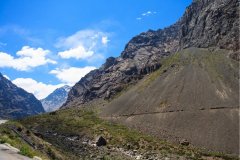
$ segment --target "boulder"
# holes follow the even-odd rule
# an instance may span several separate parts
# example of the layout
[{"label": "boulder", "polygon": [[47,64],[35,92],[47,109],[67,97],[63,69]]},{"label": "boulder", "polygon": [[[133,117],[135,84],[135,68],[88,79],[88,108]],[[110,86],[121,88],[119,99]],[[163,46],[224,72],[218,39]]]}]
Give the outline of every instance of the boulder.
[{"label": "boulder", "polygon": [[108,141],[104,140],[106,139],[101,136],[97,138],[96,144],[98,147],[101,146],[106,146],[107,142]]},{"label": "boulder", "polygon": [[180,141],[180,144],[184,146],[188,146],[190,143],[185,139],[184,139]]}]

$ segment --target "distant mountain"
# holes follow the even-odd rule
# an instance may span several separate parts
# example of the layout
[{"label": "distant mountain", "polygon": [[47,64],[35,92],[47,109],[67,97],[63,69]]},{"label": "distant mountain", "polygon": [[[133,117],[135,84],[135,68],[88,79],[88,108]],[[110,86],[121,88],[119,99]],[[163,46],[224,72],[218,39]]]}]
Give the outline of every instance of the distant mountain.
[{"label": "distant mountain", "polygon": [[27,116],[40,114],[45,112],[40,101],[36,99],[36,98],[33,94],[29,93],[13,84],[12,82],[7,79],[0,73],[0,119],[15,119],[22,118]]},{"label": "distant mountain", "polygon": [[63,104],[64,102],[65,104],[68,94],[69,90],[70,92],[71,87],[66,85],[62,87],[57,89],[54,91],[44,99],[41,100],[41,102],[46,112],[49,112],[54,111],[60,108]]}]

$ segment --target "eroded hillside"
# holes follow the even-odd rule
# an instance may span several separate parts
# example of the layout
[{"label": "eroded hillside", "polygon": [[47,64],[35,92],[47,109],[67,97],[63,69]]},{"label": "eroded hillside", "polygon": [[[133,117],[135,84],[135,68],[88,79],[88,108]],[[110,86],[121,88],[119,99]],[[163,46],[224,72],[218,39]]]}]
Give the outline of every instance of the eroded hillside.
[{"label": "eroded hillside", "polygon": [[161,69],[150,75],[128,90],[105,107],[102,113],[107,118],[121,121],[129,126],[138,128],[143,131],[169,140],[178,141],[182,139],[188,139],[190,143],[203,147],[233,153],[238,153],[238,114],[239,104],[238,82],[239,78],[238,71],[238,62],[227,57],[228,50],[216,50],[191,48],[182,51],[166,59],[163,63]]}]

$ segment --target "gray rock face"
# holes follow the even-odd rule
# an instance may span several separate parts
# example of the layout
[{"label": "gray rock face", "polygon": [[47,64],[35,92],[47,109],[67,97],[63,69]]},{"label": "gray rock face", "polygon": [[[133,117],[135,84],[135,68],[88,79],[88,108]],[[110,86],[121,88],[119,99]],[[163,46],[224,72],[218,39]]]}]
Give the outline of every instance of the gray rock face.
[{"label": "gray rock face", "polygon": [[13,84],[12,82],[3,77],[1,73],[0,74],[0,119],[15,119],[22,118],[27,116],[39,114],[45,112],[40,101],[37,100],[34,95],[29,93]]},{"label": "gray rock face", "polygon": [[212,47],[217,47],[232,50],[239,50],[239,1],[237,0],[195,0],[192,5],[187,8],[184,15],[180,21],[181,25],[180,32],[180,48],[199,47],[203,48]]},{"label": "gray rock face", "polygon": [[98,98],[103,98],[107,99],[111,98],[130,84],[135,83],[140,79],[144,77],[145,75],[154,71],[161,67],[161,60],[166,57],[184,48],[193,47],[198,47],[205,48],[212,47],[228,49],[234,51],[229,56],[237,60],[239,59],[239,23],[238,19],[239,15],[238,0],[195,0],[186,10],[182,18],[176,23],[168,28],[162,29],[156,31],[150,30],[135,37],[127,44],[124,50],[119,57],[115,58],[111,57],[107,59],[105,64],[99,69],[92,71],[83,78],[71,89],[67,100],[63,107],[70,107],[72,103],[82,104]]},{"label": "gray rock face", "polygon": [[49,95],[45,98],[41,100],[41,102],[46,112],[49,112],[54,111],[60,108],[63,104],[64,103],[65,103],[67,99],[68,93],[70,91],[71,87],[66,85],[62,87],[57,89],[54,91]]}]

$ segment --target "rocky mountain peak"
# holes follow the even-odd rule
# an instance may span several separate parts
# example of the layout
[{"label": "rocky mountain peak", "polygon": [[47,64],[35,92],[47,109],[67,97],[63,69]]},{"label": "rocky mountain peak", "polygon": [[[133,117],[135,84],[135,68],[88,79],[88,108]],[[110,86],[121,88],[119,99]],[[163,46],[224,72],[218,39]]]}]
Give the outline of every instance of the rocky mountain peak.
[{"label": "rocky mountain peak", "polygon": [[62,106],[63,103],[65,103],[68,95],[69,90],[70,92],[71,87],[67,85],[64,86],[59,88],[58,88],[55,90],[45,98],[41,100],[41,102],[46,112],[49,112],[54,111],[58,109]]},{"label": "rocky mountain peak", "polygon": [[70,86],[66,85],[62,86],[64,87],[60,87],[62,88],[67,92],[69,92],[71,88]]}]

